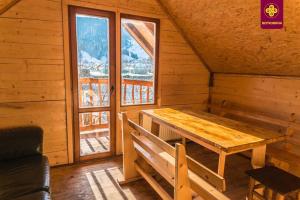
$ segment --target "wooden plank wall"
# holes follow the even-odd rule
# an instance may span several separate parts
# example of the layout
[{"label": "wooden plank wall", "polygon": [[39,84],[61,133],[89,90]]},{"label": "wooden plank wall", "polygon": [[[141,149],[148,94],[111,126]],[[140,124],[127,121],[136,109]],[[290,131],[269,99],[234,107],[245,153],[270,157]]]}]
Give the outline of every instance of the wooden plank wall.
[{"label": "wooden plank wall", "polygon": [[[42,126],[45,132],[45,152],[49,157],[52,165],[66,164],[72,162],[72,122],[70,94],[70,67],[68,57],[68,34],[65,29],[67,28],[67,5],[75,5],[117,12],[117,18],[121,12],[131,14],[159,18],[161,23],[159,74],[159,97],[157,106],[143,107],[133,107],[121,108],[118,101],[117,111],[128,111],[131,118],[138,119],[138,109],[166,106],[184,107],[199,110],[206,109],[205,105],[208,98],[208,84],[209,74],[201,62],[184,39],[163,10],[155,0],[63,0],[23,0],[0,16],[0,127],[34,124]],[[121,154],[121,136],[118,128],[117,137],[117,152]],[[120,60],[118,56],[117,61],[117,77],[119,77]],[[117,94],[120,89],[117,83]],[[120,47],[117,44],[117,52]]]},{"label": "wooden plank wall", "polygon": [[66,123],[65,104],[64,71],[62,23],[61,3],[59,0],[55,1],[47,1],[23,0],[2,15],[0,17],[0,122],[0,127],[24,125],[32,124],[39,125],[43,128],[45,133],[44,138],[44,151],[49,157],[52,164],[63,164],[68,162],[66,142]]},{"label": "wooden plank wall", "polygon": [[[271,117],[285,120],[289,120],[292,113],[295,113],[296,122],[300,123],[300,78],[290,77],[280,77],[260,76],[236,75],[216,74],[214,78],[214,84],[212,90],[212,99],[213,103],[219,104],[224,100],[228,101],[236,109],[258,112]],[[299,162],[300,156],[300,132],[296,131],[290,139],[288,139],[287,143],[278,143],[268,147],[268,151],[272,157],[271,161],[283,168],[292,172],[300,176],[300,166]]]}]

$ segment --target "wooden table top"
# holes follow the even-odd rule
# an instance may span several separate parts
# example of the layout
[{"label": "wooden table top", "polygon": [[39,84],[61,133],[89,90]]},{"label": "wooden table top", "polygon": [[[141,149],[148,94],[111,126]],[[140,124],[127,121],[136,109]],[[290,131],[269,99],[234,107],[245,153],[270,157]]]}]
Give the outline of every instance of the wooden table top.
[{"label": "wooden table top", "polygon": [[227,153],[241,151],[253,148],[262,145],[284,140],[286,136],[270,130],[261,128],[245,123],[229,119],[208,113],[203,112],[195,114],[188,113],[168,108],[161,109],[145,110],[141,111],[141,112],[153,118],[155,122],[169,126],[183,133],[183,135],[188,135],[188,138],[195,141],[200,140],[213,146]]}]

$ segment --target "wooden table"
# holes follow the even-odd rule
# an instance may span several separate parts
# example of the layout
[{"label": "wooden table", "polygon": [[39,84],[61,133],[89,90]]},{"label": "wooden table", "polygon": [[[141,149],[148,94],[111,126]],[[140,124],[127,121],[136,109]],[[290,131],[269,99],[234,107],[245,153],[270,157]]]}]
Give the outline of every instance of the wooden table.
[{"label": "wooden table", "polygon": [[159,132],[159,125],[165,126],[176,133],[197,143],[204,147],[209,149],[219,154],[218,174],[224,177],[224,172],[226,157],[228,155],[250,150],[252,150],[252,161],[251,161],[253,168],[263,167],[265,165],[266,145],[272,143],[284,140],[286,136],[269,130],[257,127],[241,122],[225,118],[208,113],[188,113],[168,108],[147,110],[140,111],[145,121],[147,117],[152,119],[151,131],[155,134]]}]

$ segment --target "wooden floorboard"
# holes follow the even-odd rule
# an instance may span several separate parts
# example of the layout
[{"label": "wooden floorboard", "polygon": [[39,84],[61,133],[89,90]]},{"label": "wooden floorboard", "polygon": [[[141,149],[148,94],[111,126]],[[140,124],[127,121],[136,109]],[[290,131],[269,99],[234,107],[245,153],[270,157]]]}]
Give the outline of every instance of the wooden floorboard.
[{"label": "wooden floorboard", "polygon": [[[51,172],[52,196],[54,200],[84,200],[121,199],[140,199],[144,200],[153,199],[160,199],[153,189],[144,180],[140,180],[130,184],[125,187],[119,187],[116,183],[116,179],[121,176],[122,156],[104,160],[96,160],[74,165],[52,168]],[[228,157],[225,170],[225,177],[227,181],[227,190],[225,194],[233,200],[238,200],[245,199],[248,185],[248,178],[244,172],[251,167],[249,159],[238,155],[233,155]],[[214,153],[205,149],[194,143],[188,143],[187,148],[187,153],[197,160],[214,170],[217,170],[218,156]],[[155,177],[171,194],[172,188],[160,177]]]}]

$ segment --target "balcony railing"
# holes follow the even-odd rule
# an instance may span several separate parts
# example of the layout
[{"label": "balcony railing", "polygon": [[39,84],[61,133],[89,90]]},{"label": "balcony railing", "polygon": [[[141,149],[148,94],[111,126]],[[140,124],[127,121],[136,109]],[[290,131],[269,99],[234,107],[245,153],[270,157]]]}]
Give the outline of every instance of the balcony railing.
[{"label": "balcony railing", "polygon": [[[104,107],[109,105],[109,86],[108,88],[109,78],[79,78],[79,96],[80,94],[79,102],[80,107]],[[122,84],[123,93],[122,100],[124,102],[131,102],[132,104],[138,102],[141,104],[146,104],[151,103],[151,96],[150,98],[151,88],[154,86],[152,81],[137,80],[127,79],[123,79]],[[80,127],[80,131],[90,131],[98,129],[108,128],[109,112],[94,112],[92,113],[84,113],[80,114],[79,119]]]}]

